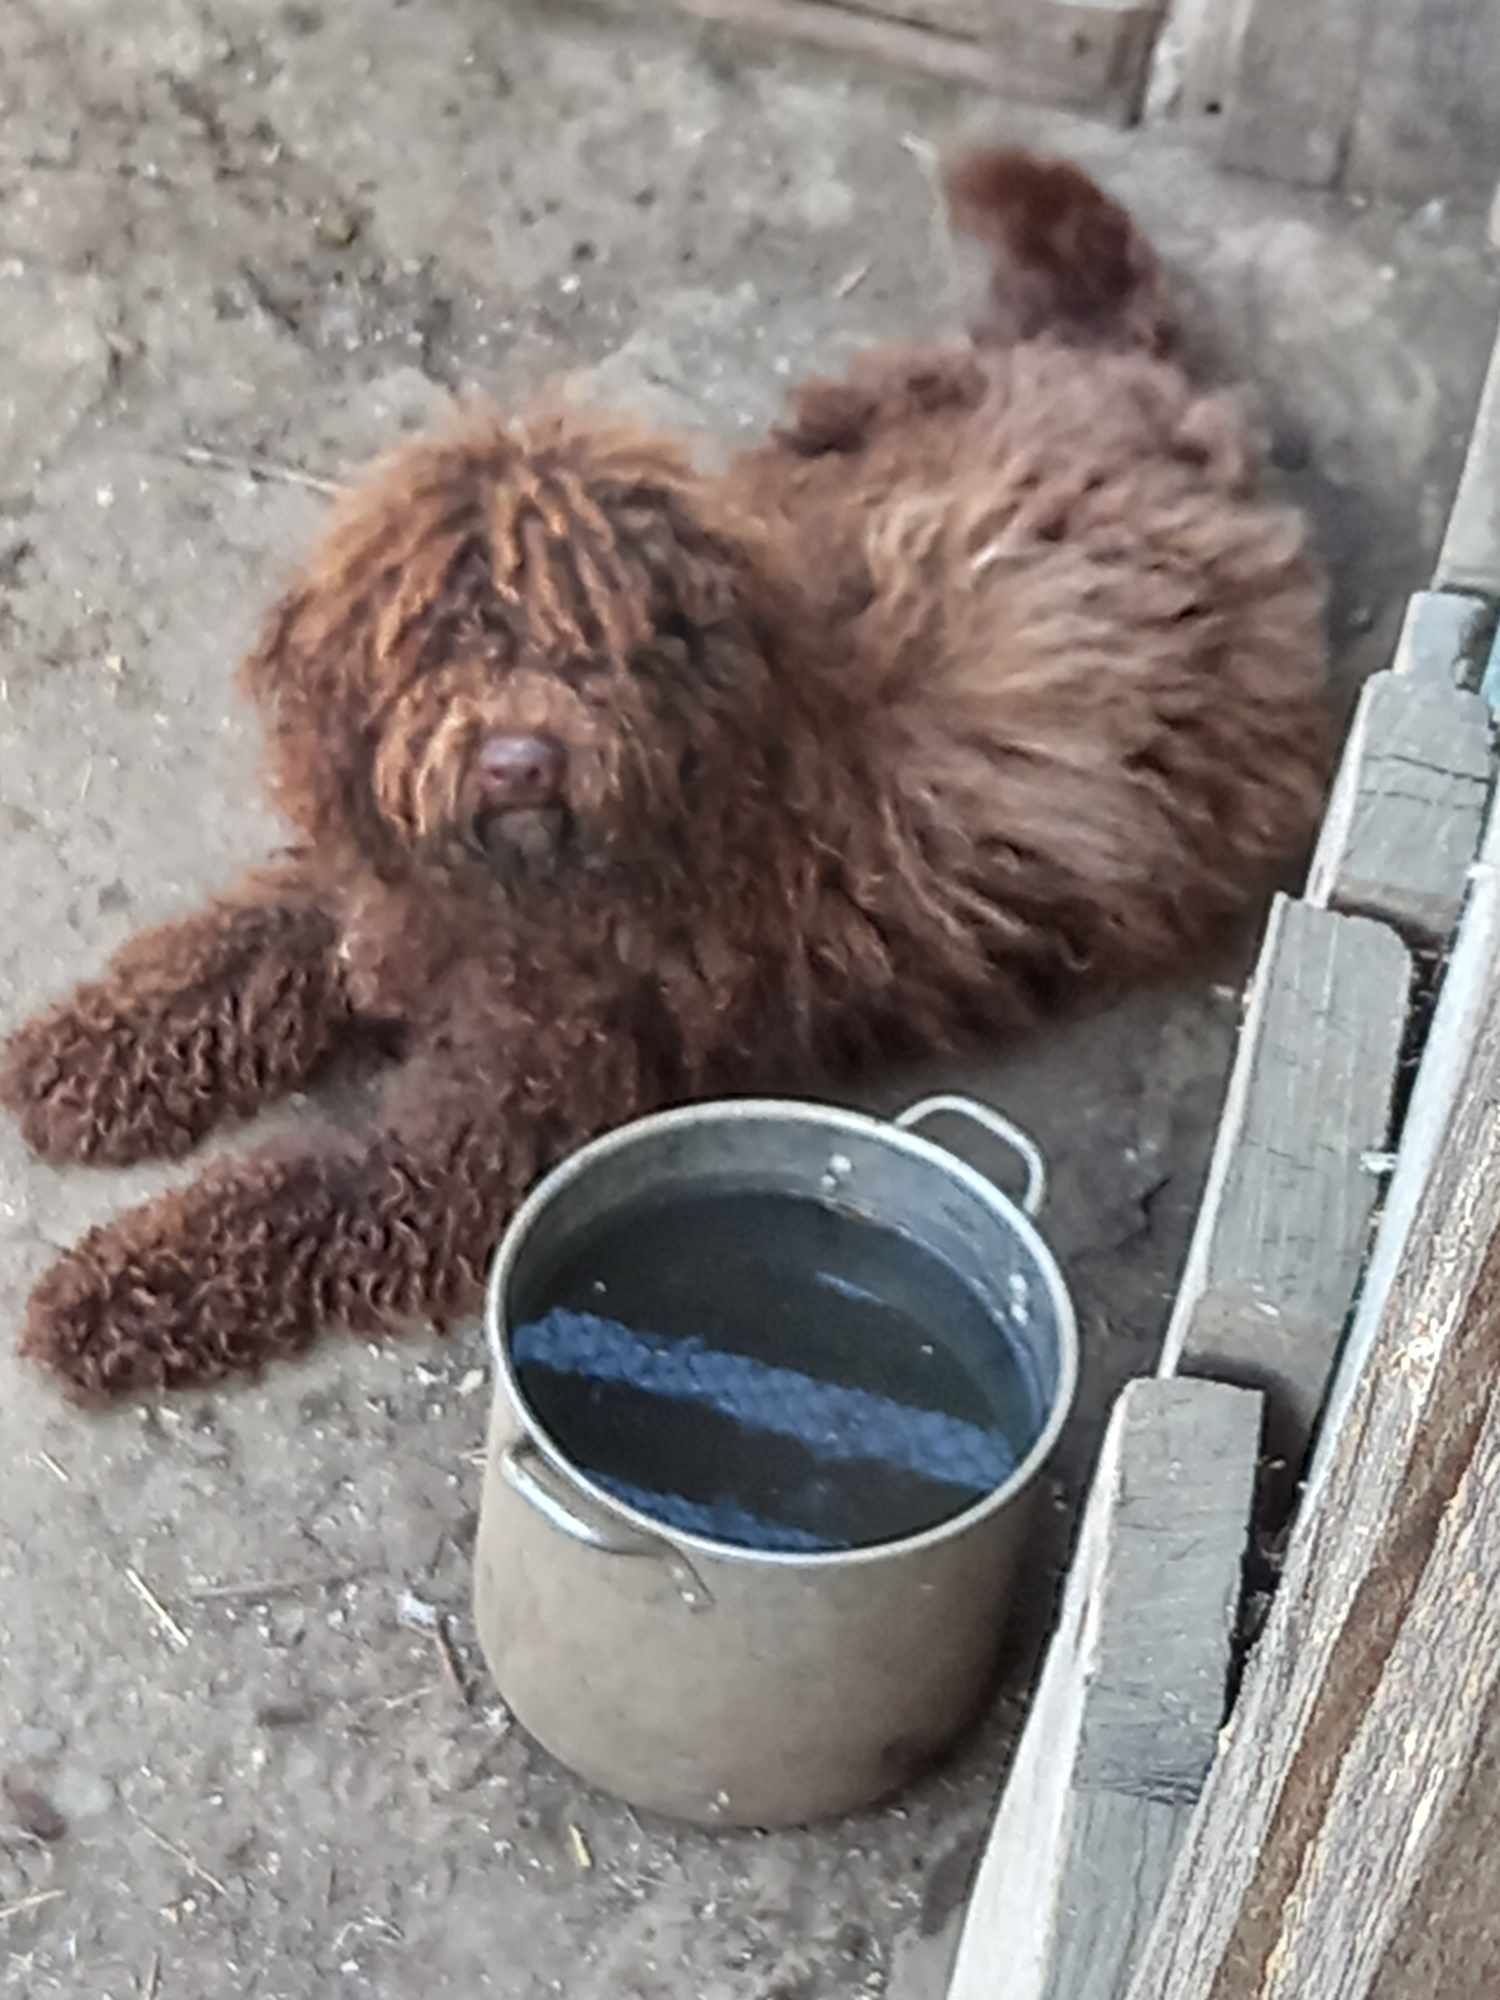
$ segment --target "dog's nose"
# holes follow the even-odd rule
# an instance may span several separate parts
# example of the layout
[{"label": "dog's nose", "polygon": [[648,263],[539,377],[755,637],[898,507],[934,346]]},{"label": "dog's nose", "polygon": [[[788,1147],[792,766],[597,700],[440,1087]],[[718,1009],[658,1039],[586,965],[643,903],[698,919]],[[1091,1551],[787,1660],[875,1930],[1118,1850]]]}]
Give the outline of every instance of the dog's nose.
[{"label": "dog's nose", "polygon": [[485,739],[480,746],[477,761],[482,786],[489,802],[498,807],[529,808],[554,804],[560,789],[566,760],[562,745],[553,737],[537,734],[498,734]]}]

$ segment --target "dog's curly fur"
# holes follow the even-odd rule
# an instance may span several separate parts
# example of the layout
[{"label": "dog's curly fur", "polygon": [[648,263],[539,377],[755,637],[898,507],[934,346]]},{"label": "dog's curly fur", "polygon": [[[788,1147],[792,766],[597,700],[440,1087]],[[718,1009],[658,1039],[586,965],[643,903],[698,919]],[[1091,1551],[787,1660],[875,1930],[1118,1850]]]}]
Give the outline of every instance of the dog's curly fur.
[{"label": "dog's curly fur", "polygon": [[[888,1050],[932,1050],[1027,1021],[1067,991],[1170,967],[1304,841],[1320,799],[1326,756],[1320,584],[1299,519],[1259,498],[1254,445],[1233,402],[1198,391],[1176,363],[1157,261],[1122,210],[1073,167],[1000,152],[962,161],[948,179],[953,220],[984,249],[990,273],[972,344],[868,355],[845,380],[804,387],[784,428],[720,474],[637,428],[545,406],[520,422],[472,411],[455,434],[402,448],[341,508],[320,550],[271,615],[245,676],[267,718],[277,793],[300,844],[205,912],[137,940],[93,983],[11,1037],[0,1086],[32,1146],[48,1160],[116,1163],[187,1152],[217,1125],[309,1083],[349,1037],[377,1028],[395,1055],[377,1129],[360,1143],[332,1136],[231,1161],[87,1236],[35,1288],[23,1344],[86,1396],[208,1381],[302,1347],[322,1322],[369,1330],[470,1307],[508,1212],[542,1168],[600,1129],[673,1099],[806,1082]],[[487,812],[477,749],[497,732],[550,738],[567,753],[560,794],[543,807]]]}]

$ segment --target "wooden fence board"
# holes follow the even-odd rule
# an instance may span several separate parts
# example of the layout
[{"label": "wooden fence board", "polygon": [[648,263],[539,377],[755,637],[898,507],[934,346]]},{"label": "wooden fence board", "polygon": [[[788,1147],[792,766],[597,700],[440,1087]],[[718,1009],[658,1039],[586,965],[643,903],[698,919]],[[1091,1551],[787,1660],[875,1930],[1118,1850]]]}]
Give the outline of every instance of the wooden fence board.
[{"label": "wooden fence board", "polygon": [[1500,176],[1500,0],[1381,0],[1372,13],[1360,60],[1358,99],[1350,130],[1344,180],[1348,187],[1408,202],[1465,194],[1489,196]]},{"label": "wooden fence board", "polygon": [[1371,0],[1241,0],[1220,138],[1224,163],[1288,182],[1320,187],[1334,185],[1341,172],[1358,94],[1361,56],[1366,38]]},{"label": "wooden fence board", "polygon": [[888,0],[861,0],[856,6],[839,0],[676,0],[687,14],[779,38],[797,40],[991,89],[1019,99],[1061,106],[1128,124],[1138,113],[1163,0]]},{"label": "wooden fence board", "polygon": [[1400,1134],[1399,1152],[1382,1206],[1374,1243],[1324,1412],[1319,1441],[1309,1473],[1307,1505],[1319,1489],[1369,1357],[1424,1194],[1457,1109],[1458,1096],[1491,990],[1500,987],[1500,814],[1493,809],[1473,870],[1469,896],[1445,971]]},{"label": "wooden fence board", "polygon": [[1466,593],[1434,590],[1414,592],[1409,600],[1391,668],[1395,674],[1433,680],[1442,685],[1468,687],[1478,682],[1495,619],[1493,608],[1481,597]]},{"label": "wooden fence board", "polygon": [[[1500,343],[1498,339],[1491,358],[1463,470],[1438,561],[1436,582],[1439,588],[1500,598]],[[1496,102],[1495,117],[1500,123],[1500,102]]]},{"label": "wooden fence board", "polygon": [[[1130,1988],[1131,2000],[1408,2000],[1413,1991],[1457,1997],[1495,1991],[1453,1965],[1453,1945],[1492,1957],[1500,1915],[1477,1838],[1495,1852],[1495,1796],[1474,1816],[1474,1781],[1442,1757],[1459,1749],[1491,1774],[1495,1763],[1493,1681],[1499,1650],[1487,1630],[1499,1588],[1500,1522],[1490,1526],[1500,1447],[1493,1405],[1500,1358],[1500,984],[1490,985],[1458,1090],[1452,1124],[1426,1184],[1357,1387],[1314,1502],[1302,1511],[1263,1635],[1247,1669],[1224,1745],[1181,1850],[1149,1944]],[[1339,1966],[1322,1957],[1319,1979],[1289,1986],[1284,1968],[1307,1965],[1315,1909],[1324,1921],[1341,1898],[1382,1928],[1378,1949]],[[1374,1844],[1359,1819],[1387,1782],[1399,1796],[1385,1842]],[[1371,1909],[1369,1870],[1398,1862],[1390,1920]],[[1432,1967],[1449,1954],[1449,1982],[1401,1983],[1425,1949]],[[1443,1747],[1444,1710],[1459,1702],[1461,1745]],[[1456,1616],[1441,1632],[1432,1621],[1445,1600]],[[1427,1692],[1409,1670],[1419,1656],[1427,1662]]]},{"label": "wooden fence board", "polygon": [[1112,1414],[1055,1635],[983,1857],[959,1947],[948,2000],[1118,2000],[1168,1875],[1173,1854],[1212,1759],[1220,1726],[1258,1451],[1260,1398],[1216,1383],[1144,1381],[1128,1385]]},{"label": "wooden fence board", "polygon": [[1395,1079],[1409,996],[1410,959],[1399,939],[1383,925],[1280,897],[1273,908],[1249,1000],[1200,1212],[1164,1345],[1160,1372],[1211,1376],[1266,1390],[1268,1442],[1276,1452],[1300,1461],[1321,1407],[1363,1258],[1379,1184],[1367,1157],[1387,1146]]},{"label": "wooden fence board", "polygon": [[1315,905],[1386,921],[1416,948],[1442,946],[1456,925],[1479,841],[1491,779],[1489,709],[1480,696],[1411,675],[1374,675],[1363,688],[1308,876],[1307,900]]}]

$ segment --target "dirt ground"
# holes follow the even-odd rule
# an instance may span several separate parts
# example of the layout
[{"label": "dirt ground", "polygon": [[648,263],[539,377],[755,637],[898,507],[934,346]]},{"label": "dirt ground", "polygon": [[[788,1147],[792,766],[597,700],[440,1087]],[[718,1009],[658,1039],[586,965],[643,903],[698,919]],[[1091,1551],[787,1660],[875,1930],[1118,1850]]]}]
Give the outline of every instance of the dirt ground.
[{"label": "dirt ground", "polygon": [[[469,385],[512,399],[552,370],[605,362],[602,381],[654,385],[728,434],[762,424],[789,379],[875,336],[930,328],[945,278],[921,164],[902,138],[941,142],[963,123],[1043,136],[1099,166],[1198,277],[1220,325],[1268,391],[1281,466],[1314,508],[1337,575],[1335,619],[1343,684],[1384,661],[1406,591],[1424,579],[1452,487],[1498,297],[1477,217],[1389,214],[1212,176],[1168,135],[1116,135],[685,27],[658,9],[462,0],[363,0],[358,8],[232,0],[9,0],[0,22],[0,1006],[6,1021],[91,967],[130,931],[224,880],[275,837],[255,789],[255,734],[228,681],[253,619],[326,503],[285,469],[331,478]],[[458,1996],[771,2000],[933,1994],[1018,1711],[1019,1665],[978,1739],[907,1798],[844,1825],[773,1836],[675,1831],[588,1793],[509,1725],[474,1649],[466,1596],[488,1388],[478,1333],[381,1349],[336,1342],[258,1388],[85,1419],[0,1353],[0,1987],[29,1996]],[[995,1059],[980,1084],[1041,1137],[1055,1169],[1049,1230],[1077,1293],[1087,1354],[1085,1397],[1060,1467],[1063,1521],[1115,1386],[1150,1365],[1191,1218],[1237,1019],[1238,965],[1183,990],[1144,997]],[[0,1320],[14,1327],[28,1280],[53,1247],[160,1176],[61,1176],[32,1165],[0,1131]],[[1039,1555],[1022,1612],[1040,1629],[1053,1579]],[[412,1617],[434,1607],[452,1652]]]}]

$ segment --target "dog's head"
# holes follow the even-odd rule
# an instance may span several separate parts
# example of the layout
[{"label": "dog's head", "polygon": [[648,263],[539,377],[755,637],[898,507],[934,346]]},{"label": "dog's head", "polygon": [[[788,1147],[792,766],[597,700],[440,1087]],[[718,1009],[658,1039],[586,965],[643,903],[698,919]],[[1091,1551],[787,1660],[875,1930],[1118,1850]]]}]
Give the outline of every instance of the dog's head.
[{"label": "dog's head", "polygon": [[519,423],[473,413],[453,436],[406,445],[344,503],[314,561],[277,609],[246,669],[251,689],[269,712],[281,802],[313,839],[351,835],[377,858],[431,859],[513,886],[572,867],[654,850],[735,772],[736,747],[755,740],[766,700],[765,577],[750,524],[730,519],[715,487],[675,450],[633,429],[556,409]]}]

